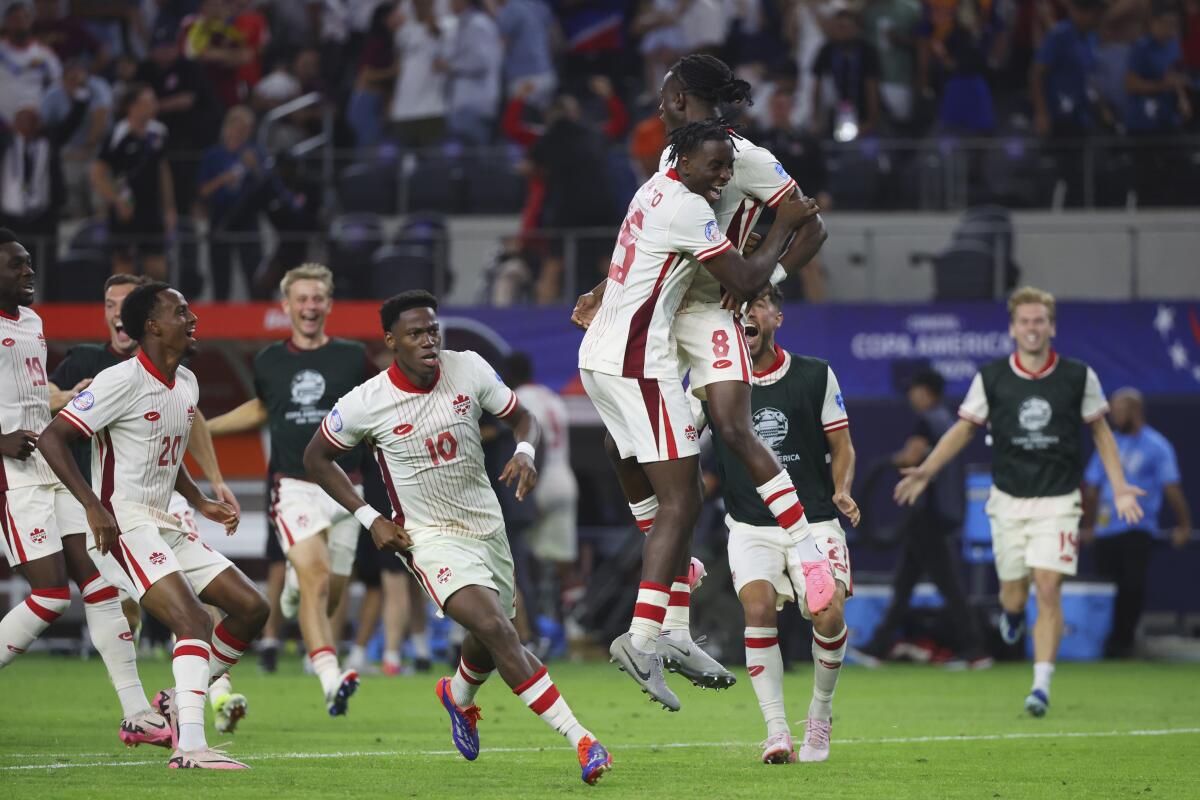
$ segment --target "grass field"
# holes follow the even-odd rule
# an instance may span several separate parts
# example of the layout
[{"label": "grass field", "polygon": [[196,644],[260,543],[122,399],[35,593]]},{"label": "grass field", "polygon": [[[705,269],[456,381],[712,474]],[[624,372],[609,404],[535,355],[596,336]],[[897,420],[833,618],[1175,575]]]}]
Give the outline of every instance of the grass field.
[{"label": "grass field", "polygon": [[[614,754],[614,770],[595,788],[580,783],[574,753],[495,678],[481,691],[483,753],[474,764],[460,759],[450,743],[447,719],[433,695],[433,677],[366,677],[345,718],[326,718],[314,678],[304,676],[292,659],[275,676],[261,676],[251,664],[238,670],[234,685],[249,697],[250,711],[228,749],[254,768],[237,774],[167,771],[167,751],[156,748],[123,749],[117,738],[117,705],[100,662],[30,655],[0,672],[0,785],[4,799],[126,797],[134,794],[210,791],[226,798],[391,797],[444,798],[556,798],[566,796],[713,798],[830,797],[861,798],[1200,798],[1200,675],[1194,666],[1130,663],[1061,665],[1056,676],[1051,713],[1037,721],[1019,712],[1030,675],[1028,665],[1003,665],[982,673],[955,673],[928,667],[892,667],[873,671],[846,666],[836,696],[833,752],[828,764],[765,766],[757,761],[764,727],[744,669],[736,686],[723,693],[697,691],[672,677],[685,707],[671,715],[646,702],[629,679],[606,664],[551,664],[551,674],[581,721],[595,732]],[[804,719],[812,671],[802,668],[788,675],[786,689],[791,720]],[[166,662],[148,662],[141,671],[151,693],[170,681]],[[210,743],[223,740],[209,726]]]}]

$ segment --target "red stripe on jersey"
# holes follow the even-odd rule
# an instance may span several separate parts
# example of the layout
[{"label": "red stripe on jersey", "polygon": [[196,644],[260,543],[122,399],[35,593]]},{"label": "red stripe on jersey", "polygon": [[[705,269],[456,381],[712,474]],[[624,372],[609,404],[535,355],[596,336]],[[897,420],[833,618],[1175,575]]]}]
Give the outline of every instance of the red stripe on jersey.
[{"label": "red stripe on jersey", "polygon": [[439,365],[438,369],[430,386],[423,388],[412,383],[404,374],[394,361],[387,371],[389,377],[394,386],[402,391],[410,393],[427,394],[433,391],[439,383],[441,374]]},{"label": "red stripe on jersey", "polygon": [[59,415],[76,428],[87,437],[92,437],[94,433],[87,424],[64,408],[60,410]]},{"label": "red stripe on jersey", "polygon": [[746,648],[767,648],[777,646],[778,642],[778,637],[747,637],[744,641]]},{"label": "red stripe on jersey", "polygon": [[796,187],[795,179],[791,179],[766,202],[769,207],[774,207],[785,198],[792,188]]},{"label": "red stripe on jersey", "polygon": [[744,330],[739,318],[735,317],[734,326],[739,345],[739,354],[742,370],[742,380],[746,383],[750,383],[750,375],[751,371],[749,365],[750,358],[748,344],[745,338]]},{"label": "red stripe on jersey", "polygon": [[776,516],[778,524],[785,529],[789,529],[798,522],[805,512],[802,504],[798,502],[789,508]]},{"label": "red stripe on jersey", "polygon": [[[102,469],[101,498],[102,506],[115,517],[111,501],[115,486],[115,455],[110,432],[105,429],[101,438]],[[150,588],[148,583],[145,588]]]},{"label": "red stripe on jersey", "polygon": [[629,335],[624,358],[622,376],[638,378],[643,377],[645,365],[645,354],[649,329],[665,278],[676,261],[678,254],[672,253],[665,260],[650,295],[631,317]]},{"label": "red stripe on jersey", "polygon": [[115,587],[109,586],[83,596],[85,604],[93,604],[115,599],[120,595],[118,591]]},{"label": "red stripe on jersey", "polygon": [[544,676],[547,674],[547,668],[543,665],[528,679],[512,689],[514,694],[519,695],[531,688]]},{"label": "red stripe on jersey", "polygon": [[756,221],[760,210],[763,204],[756,200],[752,202],[747,214],[741,240],[735,240],[735,244],[739,249],[744,247]]},{"label": "red stripe on jersey", "polygon": [[7,477],[4,465],[4,461],[3,457],[0,457],[0,495],[8,490]]},{"label": "red stripe on jersey", "polygon": [[535,714],[542,715],[560,698],[560,694],[553,682],[548,689],[539,697],[528,706]]},{"label": "red stripe on jersey", "polygon": [[848,428],[849,424],[847,418],[842,420],[830,423],[823,428],[826,433]]},{"label": "red stripe on jersey", "polygon": [[656,451],[659,445],[659,429],[658,398],[659,394],[657,381],[638,378],[638,383],[644,403],[645,408],[655,440]]},{"label": "red stripe on jersey", "polygon": [[326,420],[322,420],[319,430],[324,438],[338,449],[346,451],[352,450],[353,448],[346,445],[337,440],[333,433],[328,430]]},{"label": "red stripe on jersey", "polygon": [[179,644],[174,647],[172,658],[177,658],[191,656],[202,658],[207,662],[210,655],[208,648],[200,645],[184,644]]},{"label": "red stripe on jersey", "polygon": [[[118,540],[119,547],[123,550],[125,558],[132,567],[134,573],[143,586],[144,590],[148,590],[152,585],[129,549],[123,541]],[[111,552],[116,552],[116,548]],[[127,574],[129,569],[126,569]]]},{"label": "red stripe on jersey", "polygon": [[503,418],[509,415],[515,410],[518,403],[518,399],[516,393],[512,391],[512,395],[508,403],[501,412],[496,415],[499,418]]},{"label": "red stripe on jersey", "polygon": [[845,630],[839,638],[832,642],[826,642],[814,636],[813,641],[823,649],[831,651],[839,649],[846,641],[848,636],[848,630]]},{"label": "red stripe on jersey", "polygon": [[222,621],[215,626],[214,631],[214,636],[229,648],[241,651],[245,651],[249,647],[249,643],[243,641],[232,635],[227,629]]},{"label": "red stripe on jersey", "polygon": [[664,422],[663,425],[666,438],[667,453],[668,459],[673,460],[678,459],[678,453],[668,412],[665,402],[665,398],[660,395],[660,404]]},{"label": "red stripe on jersey", "polygon": [[32,596],[26,598],[25,603],[28,608],[37,616],[47,623],[52,623],[58,619],[61,615],[59,612],[55,612],[48,609],[35,602]]},{"label": "red stripe on jersey", "polygon": [[694,257],[700,262],[704,262],[717,256],[733,247],[733,242],[727,239],[723,243],[713,248],[696,253]]},{"label": "red stripe on jersey", "polygon": [[0,318],[7,319],[13,321],[20,321],[20,310],[19,307],[16,315],[12,315],[0,309]]},{"label": "red stripe on jersey", "polygon": [[768,507],[776,500],[790,493],[795,493],[796,489],[793,487],[788,487],[777,492],[767,497],[764,502]]},{"label": "red stripe on jersey", "polygon": [[386,463],[386,460],[381,450],[376,449],[376,459],[380,467],[382,479],[387,491],[393,510],[393,521],[398,525],[403,527],[405,523],[405,518],[395,486]]},{"label": "red stripe on jersey", "polygon": [[727,238],[733,241],[738,241],[741,233],[742,218],[745,210],[745,202],[743,201],[738,207],[727,229],[726,234]]}]

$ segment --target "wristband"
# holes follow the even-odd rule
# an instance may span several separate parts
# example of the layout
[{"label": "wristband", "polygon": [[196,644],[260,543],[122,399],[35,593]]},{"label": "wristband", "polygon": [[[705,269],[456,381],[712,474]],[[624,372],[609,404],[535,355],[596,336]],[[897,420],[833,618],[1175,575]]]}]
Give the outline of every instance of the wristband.
[{"label": "wristband", "polygon": [[535,449],[532,444],[526,441],[521,441],[516,446],[514,455],[523,453],[528,456],[531,460],[535,460]]},{"label": "wristband", "polygon": [[368,504],[360,507],[353,514],[363,527],[369,530],[375,521],[383,515]]},{"label": "wristband", "polygon": [[781,264],[777,263],[770,277],[769,281],[770,285],[774,286],[784,281],[789,275]]}]

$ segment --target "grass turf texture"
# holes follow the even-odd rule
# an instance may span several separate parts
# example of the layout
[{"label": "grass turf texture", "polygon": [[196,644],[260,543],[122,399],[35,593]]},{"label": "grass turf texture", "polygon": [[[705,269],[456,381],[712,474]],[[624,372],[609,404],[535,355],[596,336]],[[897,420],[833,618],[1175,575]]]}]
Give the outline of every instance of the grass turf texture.
[{"label": "grass turf texture", "polygon": [[[1200,686],[1195,666],[1130,663],[1060,665],[1049,714],[1038,721],[1020,711],[1031,673],[1028,664],[1003,665],[984,672],[956,673],[930,667],[844,668],[836,698],[832,759],[824,764],[763,765],[758,761],[764,726],[745,670],[738,670],[738,685],[722,693],[693,689],[677,676],[670,677],[684,710],[672,715],[647,702],[631,680],[607,664],[551,664],[551,674],[577,715],[614,754],[614,769],[596,788],[581,784],[575,754],[494,676],[480,692],[482,754],[470,764],[453,752],[447,717],[433,694],[435,675],[399,678],[366,676],[346,718],[327,718],[315,678],[302,675],[296,659],[288,659],[274,676],[260,675],[252,662],[235,671],[235,688],[249,696],[250,711],[228,749],[254,769],[235,773],[174,772],[166,769],[167,750],[145,746],[127,751],[117,740],[119,709],[100,662],[38,656],[22,657],[0,673],[0,783],[5,798],[110,798],[150,792],[157,794],[215,792],[223,799],[279,797],[559,798],[565,796],[740,798],[788,797],[796,793],[857,798],[1197,797],[1200,780]],[[787,675],[785,692],[798,746],[811,689],[811,668],[802,667]],[[150,694],[171,681],[168,663],[150,661],[142,664],[143,681]],[[213,731],[209,709],[209,743],[231,739]],[[1111,735],[1131,731],[1175,731],[1161,735]]]}]

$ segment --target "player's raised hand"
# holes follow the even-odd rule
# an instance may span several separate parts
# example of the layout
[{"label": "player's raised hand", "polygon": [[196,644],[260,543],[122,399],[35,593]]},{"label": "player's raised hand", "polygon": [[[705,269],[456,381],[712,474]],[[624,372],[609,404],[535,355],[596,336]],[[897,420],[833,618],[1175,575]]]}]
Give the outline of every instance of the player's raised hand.
[{"label": "player's raised hand", "polygon": [[743,246],[742,251],[742,255],[747,258],[752,255],[758,248],[762,240],[762,236],[752,231],[748,236],[746,242]]},{"label": "player's raised hand", "polygon": [[899,481],[894,490],[893,495],[894,500],[900,505],[905,506],[913,505],[923,492],[930,481],[930,477],[923,472],[920,467],[908,467],[901,470],[904,477]]},{"label": "player's raised hand", "polygon": [[102,506],[97,504],[88,506],[85,509],[89,528],[92,530],[96,547],[102,555],[107,555],[116,544],[120,532],[116,521],[112,514]]},{"label": "player's raised hand", "polygon": [[241,510],[239,502],[229,486],[223,482],[217,482],[212,484],[212,491],[214,498],[231,506],[240,517]]},{"label": "player's raised hand", "polygon": [[233,534],[237,529],[240,519],[240,515],[237,509],[225,502],[205,498],[196,506],[196,510],[209,520],[222,524],[225,528],[227,536]]},{"label": "player's raised hand", "polygon": [[592,292],[587,292],[579,297],[572,313],[570,320],[576,327],[586,331],[598,310],[601,304],[600,299]]},{"label": "player's raised hand", "polygon": [[853,527],[857,527],[861,517],[861,513],[859,508],[849,493],[839,492],[833,495],[833,501],[835,505],[843,515],[847,517]]},{"label": "player's raised hand", "polygon": [[0,455],[22,461],[28,458],[36,448],[39,434],[26,430],[18,430],[5,434],[0,434]]},{"label": "player's raised hand", "polygon": [[795,193],[777,206],[777,220],[787,227],[797,229],[801,227],[819,214],[821,209],[815,199]]},{"label": "player's raised hand", "polygon": [[396,552],[403,552],[408,550],[413,546],[413,542],[405,530],[381,514],[372,524],[369,532],[376,547],[380,550],[390,550]]},{"label": "player's raised hand", "polygon": [[520,501],[535,487],[538,475],[533,459],[525,453],[517,453],[509,460],[498,479],[507,486],[511,486],[514,479],[518,481],[515,493],[516,498]]},{"label": "player's raised hand", "polygon": [[1133,524],[1142,520],[1144,513],[1137,498],[1145,495],[1146,491],[1132,484],[1126,484],[1125,488],[1118,490],[1114,490],[1114,506],[1120,519],[1127,524]]}]

